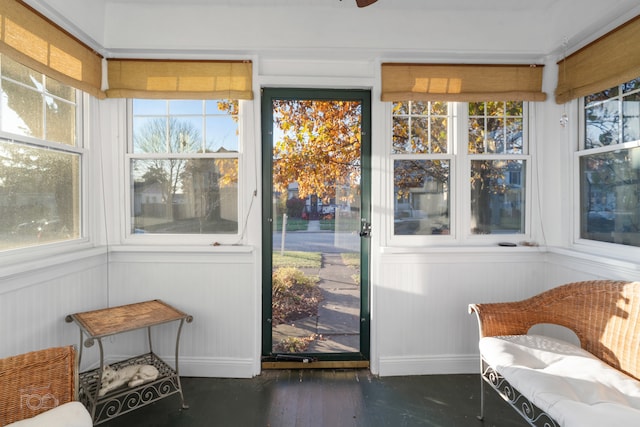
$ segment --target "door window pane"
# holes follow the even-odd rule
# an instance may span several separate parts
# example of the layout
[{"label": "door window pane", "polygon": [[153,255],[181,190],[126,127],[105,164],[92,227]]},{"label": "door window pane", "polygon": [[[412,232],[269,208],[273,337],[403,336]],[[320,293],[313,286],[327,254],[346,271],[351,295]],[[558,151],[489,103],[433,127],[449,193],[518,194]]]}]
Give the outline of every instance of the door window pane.
[{"label": "door window pane", "polygon": [[368,133],[362,129],[370,107],[368,97],[359,92],[344,91],[345,97],[319,96],[320,91],[265,89],[264,97],[271,100],[271,108],[264,111],[263,120],[272,122],[271,132],[266,135],[263,153],[272,155],[270,167],[262,172],[270,187],[271,207],[265,206],[264,217],[269,219],[266,229],[271,231],[270,261],[266,262],[271,271],[265,271],[263,296],[271,307],[263,312],[270,316],[265,324],[263,354],[284,360],[293,352],[298,359],[302,353],[313,354],[316,359],[343,360],[343,355],[359,359],[366,348],[366,334],[360,334],[368,321],[367,310],[363,308],[367,289],[366,273],[361,277],[361,270],[367,272],[366,253],[361,253],[364,241],[359,232],[367,230],[368,214],[368,175],[362,166],[368,152]]}]

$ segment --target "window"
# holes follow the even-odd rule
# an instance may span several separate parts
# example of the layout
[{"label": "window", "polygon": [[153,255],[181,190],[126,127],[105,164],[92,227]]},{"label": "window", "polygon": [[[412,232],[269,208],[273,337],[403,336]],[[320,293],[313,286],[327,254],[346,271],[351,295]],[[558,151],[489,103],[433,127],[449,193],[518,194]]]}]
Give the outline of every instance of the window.
[{"label": "window", "polygon": [[80,238],[81,226],[81,187],[82,149],[78,136],[79,91],[32,70],[2,55],[0,59],[0,82],[1,86],[0,123],[0,251]]},{"label": "window", "polygon": [[580,203],[580,237],[589,240],[635,246],[640,246],[640,77],[623,84],[583,98],[581,104],[583,108],[583,139],[578,155],[579,161]]},{"label": "window", "polygon": [[[525,102],[488,102],[456,103],[407,101],[394,103],[392,109],[392,141],[391,156],[393,167],[394,219],[393,234],[397,236],[407,235],[422,236],[448,235],[458,240],[471,235],[521,235],[525,233],[526,180],[528,159],[525,116],[526,106]],[[455,213],[455,206],[459,206],[460,212]]]},{"label": "window", "polygon": [[129,145],[128,162],[130,181],[130,232],[134,234],[142,233],[161,234],[238,234],[238,200],[239,134],[238,129],[239,101],[217,100],[158,100],[136,99],[131,101],[132,137]]},{"label": "window", "polygon": [[480,102],[469,104],[468,151],[470,158],[471,217],[470,230],[472,234],[505,234],[524,233],[525,179],[526,155],[525,157],[523,102]]},{"label": "window", "polygon": [[393,126],[392,149],[394,180],[394,235],[419,235],[448,234],[450,227],[450,172],[451,164],[449,103],[439,102],[414,102],[410,101],[393,103]]}]

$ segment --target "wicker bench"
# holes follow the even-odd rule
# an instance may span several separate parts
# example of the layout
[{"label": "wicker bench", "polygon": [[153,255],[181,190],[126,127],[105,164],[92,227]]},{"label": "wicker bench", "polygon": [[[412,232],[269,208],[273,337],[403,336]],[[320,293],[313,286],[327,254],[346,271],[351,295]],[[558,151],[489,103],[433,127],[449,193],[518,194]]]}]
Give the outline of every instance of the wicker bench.
[{"label": "wicker bench", "polygon": [[71,427],[92,427],[92,420],[86,408],[76,400],[77,382],[77,361],[75,348],[70,346],[45,349],[6,358],[0,360],[0,427],[32,427],[39,426],[54,427],[58,426]]},{"label": "wicker bench", "polygon": [[[623,426],[640,425],[640,294],[640,282],[632,282],[599,280],[566,284],[518,302],[471,304],[468,311],[476,314],[479,322],[482,389],[480,420],[484,415],[484,384],[488,383],[533,426]],[[580,348],[563,341],[537,335],[526,335],[531,327],[538,324],[555,324],[571,329],[580,340]]]}]

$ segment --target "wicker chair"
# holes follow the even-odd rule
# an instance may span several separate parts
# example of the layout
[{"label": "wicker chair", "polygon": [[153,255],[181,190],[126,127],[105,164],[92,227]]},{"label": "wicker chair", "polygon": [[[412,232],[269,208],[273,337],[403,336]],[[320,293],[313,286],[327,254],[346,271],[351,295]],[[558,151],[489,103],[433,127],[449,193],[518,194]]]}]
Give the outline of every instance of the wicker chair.
[{"label": "wicker chair", "polygon": [[526,334],[533,325],[546,323],[564,326],[575,332],[580,341],[581,347],[613,367],[640,380],[640,359],[636,350],[640,347],[640,282],[599,280],[565,284],[524,300],[515,302],[482,304],[470,304],[469,311],[477,313],[481,337],[490,336]]},{"label": "wicker chair", "polygon": [[[477,315],[479,326],[480,338],[489,337],[526,334],[532,326],[539,324],[554,324],[566,327],[573,331],[579,339],[581,347],[605,363],[631,377],[640,380],[640,358],[637,353],[640,346],[640,282],[615,281],[611,280],[596,280],[565,284],[521,301],[480,304],[471,304],[468,311]],[[558,422],[547,415],[529,401],[523,402],[526,398],[481,358],[482,385],[487,382],[533,426],[558,426]],[[480,420],[484,415],[484,391],[481,398],[481,409]]]},{"label": "wicker chair", "polygon": [[[76,368],[77,364],[76,349],[72,346],[45,349],[11,357],[0,360],[0,427],[4,427],[12,423],[18,426],[45,425],[49,427],[59,422],[67,426],[92,426],[91,418],[88,412],[79,402],[75,402],[78,379]],[[68,418],[72,418],[71,424]]]}]

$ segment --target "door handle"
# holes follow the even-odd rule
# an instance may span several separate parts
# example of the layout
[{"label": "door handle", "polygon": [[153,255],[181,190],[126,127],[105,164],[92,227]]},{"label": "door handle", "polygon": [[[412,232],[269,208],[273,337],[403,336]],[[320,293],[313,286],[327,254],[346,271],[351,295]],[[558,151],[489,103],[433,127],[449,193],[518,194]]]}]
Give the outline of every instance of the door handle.
[{"label": "door handle", "polygon": [[359,233],[360,237],[370,237],[371,233],[371,224],[365,220],[362,220],[361,227],[361,229]]}]

